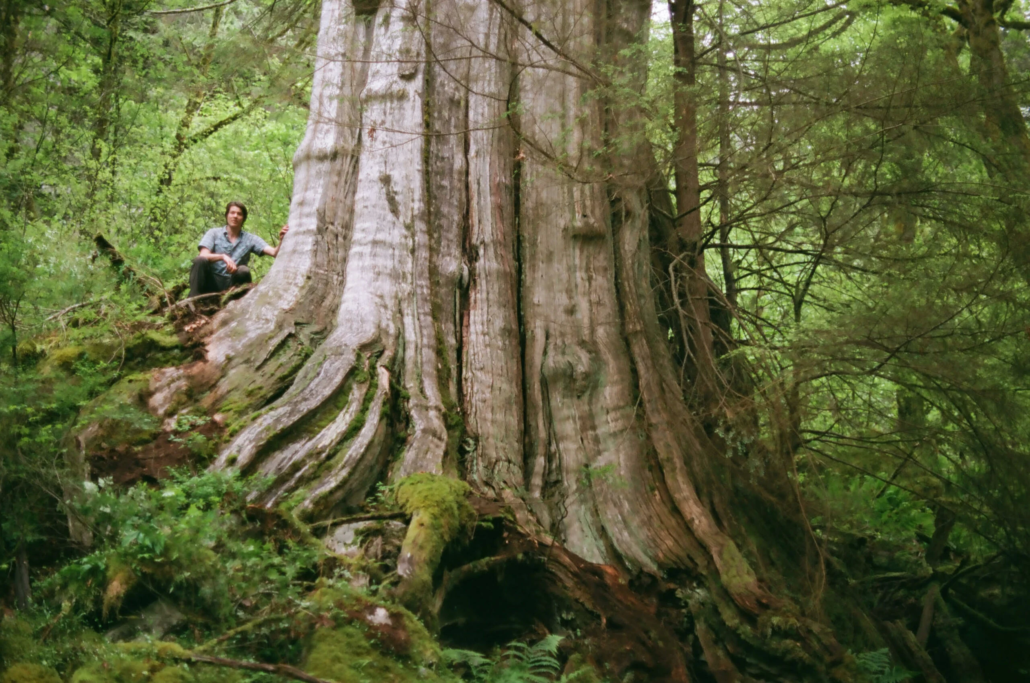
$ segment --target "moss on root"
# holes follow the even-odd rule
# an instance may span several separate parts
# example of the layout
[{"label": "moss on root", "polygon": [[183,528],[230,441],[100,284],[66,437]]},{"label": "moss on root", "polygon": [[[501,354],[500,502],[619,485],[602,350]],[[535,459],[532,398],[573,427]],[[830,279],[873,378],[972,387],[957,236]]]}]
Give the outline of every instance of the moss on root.
[{"label": "moss on root", "polygon": [[433,600],[433,577],[445,549],[453,541],[470,536],[475,527],[476,513],[467,500],[470,488],[465,482],[445,476],[423,473],[418,473],[402,480],[397,484],[396,497],[401,508],[412,516],[398,562],[398,573],[403,578],[396,591],[396,597],[404,606],[426,619],[432,619],[430,607]]}]

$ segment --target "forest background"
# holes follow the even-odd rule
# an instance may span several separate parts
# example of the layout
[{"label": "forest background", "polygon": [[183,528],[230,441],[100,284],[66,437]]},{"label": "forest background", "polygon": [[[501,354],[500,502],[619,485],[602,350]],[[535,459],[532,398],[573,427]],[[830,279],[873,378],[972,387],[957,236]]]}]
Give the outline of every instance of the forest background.
[{"label": "forest background", "polygon": [[[1030,80],[1030,8],[1023,2],[743,2],[720,0],[691,6],[696,56],[689,84],[674,62],[674,31],[664,7],[656,7],[648,40],[622,57],[647,59],[647,87],[618,93],[646,115],[643,130],[664,179],[676,175],[677,92],[695,97],[703,243],[719,305],[723,366],[761,404],[753,421],[735,421],[731,410],[714,427],[730,459],[759,479],[765,470],[763,439],[786,444],[816,552],[809,560],[820,580],[856,588],[867,611],[918,641],[890,664],[876,642],[853,652],[870,681],[925,677],[938,668],[947,680],[1023,680],[1030,677],[1025,617],[1030,595],[1030,478],[1026,389],[1030,368],[1030,194]],[[153,312],[181,294],[198,237],[220,223],[226,200],[241,200],[251,208],[246,228],[272,241],[288,213],[293,183],[291,160],[307,122],[320,3],[312,0],[234,0],[203,6],[178,1],[82,0],[49,4],[4,0],[0,8],[0,124],[3,160],[0,212],[0,592],[9,644],[19,635],[36,644],[17,656],[68,675],[107,655],[66,644],[118,621],[118,556],[133,576],[151,576],[141,603],[158,594],[195,591],[187,609],[198,644],[273,613],[280,615],[236,642],[235,657],[291,665],[312,660],[289,626],[315,577],[328,580],[318,552],[295,538],[263,554],[218,520],[218,506],[240,505],[247,484],[202,471],[218,448],[205,415],[179,415],[169,441],[194,474],[179,470],[170,481],[147,471],[105,478],[95,467],[87,499],[68,498],[77,476],[74,429],[98,415],[124,426],[140,444],[155,437],[153,418],[129,403],[96,401],[154,364],[186,361],[192,355]],[[229,602],[214,598],[219,567],[261,574]],[[217,556],[168,555],[176,540],[207,533]],[[74,506],[87,508],[95,544],[85,548],[67,521]],[[172,567],[205,566],[190,579],[142,569],[165,556]],[[676,253],[655,258],[654,280],[675,279]],[[489,676],[486,664],[459,663],[469,675]],[[113,265],[97,234],[125,257]],[[615,64],[596,66],[620,87]],[[680,345],[678,326],[669,323],[669,344]],[[537,653],[542,671],[557,662]],[[9,646],[0,669],[16,662]],[[257,259],[258,280],[269,265]],[[916,657],[925,648],[935,665]]]}]

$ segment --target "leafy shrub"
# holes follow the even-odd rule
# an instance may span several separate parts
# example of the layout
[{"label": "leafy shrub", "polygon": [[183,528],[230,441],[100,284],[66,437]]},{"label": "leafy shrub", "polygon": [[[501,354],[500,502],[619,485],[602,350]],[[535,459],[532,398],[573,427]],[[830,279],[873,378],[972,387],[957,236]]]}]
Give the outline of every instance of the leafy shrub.
[{"label": "leafy shrub", "polygon": [[104,615],[116,613],[121,600],[133,590],[171,596],[181,608],[202,613],[214,621],[229,625],[259,606],[274,601],[300,599],[305,575],[313,575],[321,555],[318,549],[291,538],[289,533],[269,537],[249,516],[246,498],[255,486],[229,473],[209,472],[195,476],[176,470],[156,489],[142,484],[117,492],[104,482],[84,484],[86,494],[76,505],[78,514],[90,521],[95,540],[95,551],[64,566],[50,582],[49,589],[68,596],[87,611],[95,610],[102,601]]}]

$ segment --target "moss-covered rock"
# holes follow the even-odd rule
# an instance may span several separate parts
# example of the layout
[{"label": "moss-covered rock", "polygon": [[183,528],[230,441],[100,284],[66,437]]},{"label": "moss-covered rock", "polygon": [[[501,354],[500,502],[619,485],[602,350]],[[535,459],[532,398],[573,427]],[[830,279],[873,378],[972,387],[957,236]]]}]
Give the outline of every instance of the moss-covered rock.
[{"label": "moss-covered rock", "polygon": [[0,683],[62,683],[61,679],[57,672],[50,668],[36,664],[24,663],[20,663],[12,666],[6,670],[0,679]]},{"label": "moss-covered rock", "polygon": [[396,498],[401,508],[412,516],[398,562],[398,573],[402,579],[396,591],[396,597],[403,605],[427,619],[432,620],[433,577],[445,549],[453,541],[469,537],[475,528],[476,514],[467,499],[471,489],[465,482],[449,477],[419,472],[402,480],[397,485]]}]

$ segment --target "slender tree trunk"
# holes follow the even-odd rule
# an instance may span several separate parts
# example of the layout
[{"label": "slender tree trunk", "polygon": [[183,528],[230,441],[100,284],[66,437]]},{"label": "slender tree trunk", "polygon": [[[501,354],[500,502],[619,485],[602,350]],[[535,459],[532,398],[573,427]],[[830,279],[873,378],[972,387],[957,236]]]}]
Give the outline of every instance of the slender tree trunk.
[{"label": "slender tree trunk", "polygon": [[123,16],[123,0],[107,0],[104,4],[105,15],[106,40],[100,55],[101,59],[99,78],[99,99],[96,108],[91,155],[94,162],[99,162],[105,144],[109,143],[109,131],[116,115],[116,104],[121,76],[121,60],[120,47]]},{"label": "slender tree trunk", "polygon": [[16,552],[15,562],[14,581],[15,605],[21,610],[26,610],[30,607],[31,593],[31,589],[29,573],[29,562],[27,553],[24,542],[20,542]]},{"label": "slender tree trunk", "polygon": [[0,5],[0,107],[7,109],[10,105],[10,100],[14,84],[14,64],[18,49],[19,28],[24,8],[24,0],[1,0]]},{"label": "slender tree trunk", "polygon": [[985,123],[989,137],[996,146],[997,160],[1004,170],[1023,171],[1030,166],[1030,135],[1001,47],[1001,34],[995,14],[995,3],[991,0],[960,0],[958,5],[967,33],[970,50],[972,56],[971,69],[980,87]]},{"label": "slender tree trunk", "polygon": [[688,376],[696,403],[701,406],[712,406],[720,395],[718,376],[714,353],[713,328],[709,303],[709,279],[706,272],[703,238],[697,154],[697,115],[694,22],[696,6],[693,0],[669,0],[674,52],[674,125],[677,136],[673,154],[676,206],[675,225],[685,248],[681,255],[683,276],[682,297],[676,304],[684,316],[690,360]]}]

